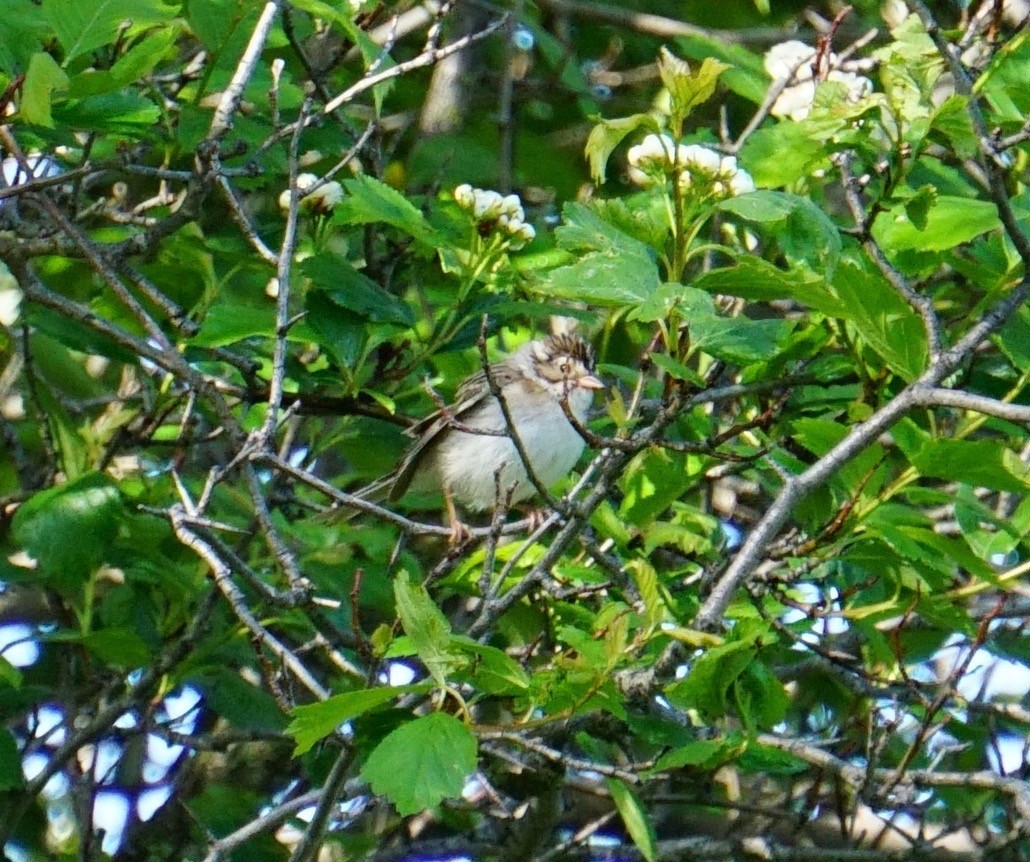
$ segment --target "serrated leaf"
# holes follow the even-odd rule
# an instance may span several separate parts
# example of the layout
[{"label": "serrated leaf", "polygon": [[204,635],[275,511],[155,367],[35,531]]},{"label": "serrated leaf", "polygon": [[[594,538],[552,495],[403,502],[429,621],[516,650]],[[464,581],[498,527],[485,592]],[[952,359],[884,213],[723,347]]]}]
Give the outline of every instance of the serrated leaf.
[{"label": "serrated leaf", "polygon": [[75,101],[68,101],[54,107],[54,115],[56,122],[74,129],[86,129],[118,134],[143,134],[157,123],[161,115],[159,107],[138,93],[127,90],[102,94]]},{"label": "serrated leaf", "polygon": [[353,312],[342,309],[333,302],[325,291],[316,289],[308,292],[305,298],[305,302],[307,314],[306,321],[317,336],[318,343],[330,353],[342,367],[352,368],[360,357],[367,334],[367,322],[365,318]]},{"label": "serrated leaf", "polygon": [[365,174],[344,181],[345,197],[335,209],[333,219],[340,224],[362,224],[380,222],[391,225],[409,234],[423,244],[435,249],[446,241],[428,222],[422,212],[397,190]]},{"label": "serrated leaf", "polygon": [[461,796],[467,779],[477,767],[477,745],[475,737],[460,721],[449,715],[438,712],[408,722],[387,735],[372,752],[361,771],[362,777],[369,782],[374,792],[387,797],[403,817],[434,807],[443,799]]},{"label": "serrated leaf", "polygon": [[745,725],[750,728],[757,727],[768,729],[783,720],[790,701],[780,681],[759,661],[751,661],[735,683],[735,700],[738,711]]},{"label": "serrated leaf", "polygon": [[927,184],[920,188],[914,196],[905,201],[904,206],[905,212],[909,219],[916,228],[921,231],[926,229],[928,213],[937,201],[937,191],[934,186]]},{"label": "serrated leaf", "polygon": [[305,259],[300,265],[301,272],[320,288],[335,305],[373,321],[410,326],[415,322],[414,314],[408,305],[357,270],[342,256],[329,252],[324,252]]},{"label": "serrated leaf", "polygon": [[472,673],[473,684],[487,694],[498,695],[523,695],[529,687],[530,679],[525,670],[511,657],[502,650],[470,640],[462,639],[458,647],[473,654]]},{"label": "serrated leaf", "polygon": [[712,294],[727,294],[761,302],[779,299],[790,298],[821,312],[834,317],[845,316],[846,308],[832,292],[826,279],[804,266],[795,266],[786,270],[753,255],[742,255],[735,266],[713,269],[699,275],[692,283],[696,287]]},{"label": "serrated leaf", "polygon": [[137,27],[162,23],[171,20],[178,13],[178,6],[166,4],[163,0],[43,0],[43,14],[49,22],[65,52],[65,64],[84,53],[94,50],[111,42],[120,28],[127,22]]},{"label": "serrated leaf", "polygon": [[782,121],[756,130],[747,140],[740,153],[740,161],[758,185],[769,187],[787,186],[808,175],[817,167],[825,163],[827,159],[822,142],[812,136],[805,124],[789,120]]},{"label": "serrated leaf", "polygon": [[758,190],[747,194],[730,198],[719,204],[719,209],[754,223],[765,225],[790,262],[794,264],[803,263],[820,268],[828,277],[832,275],[842,252],[842,242],[839,230],[830,218],[808,198],[771,190]]},{"label": "serrated leaf", "polygon": [[664,46],[660,51],[658,61],[659,74],[670,96],[670,113],[672,128],[678,131],[684,121],[697,107],[710,99],[714,94],[719,75],[730,66],[711,57],[706,57],[696,71],[691,70],[688,63],[676,57]]},{"label": "serrated leaf", "polygon": [[891,368],[908,380],[914,380],[925,369],[928,358],[927,340],[921,318],[893,288],[878,274],[864,270],[848,260],[839,267],[833,282],[833,287],[845,308],[847,318],[854,322],[864,340]]},{"label": "serrated leaf", "polygon": [[657,855],[657,840],[654,828],[643,804],[628,784],[618,779],[608,778],[607,785],[613,801],[634,844],[647,862],[655,862]]},{"label": "serrated leaf", "polygon": [[920,228],[909,216],[904,205],[899,205],[879,215],[873,225],[872,233],[879,244],[888,251],[945,251],[967,242],[982,234],[1000,227],[997,208],[993,202],[971,198],[940,194],[925,214],[924,226]]},{"label": "serrated leaf", "polygon": [[937,439],[927,443],[910,456],[911,463],[923,475],[997,490],[1024,493],[1030,486],[1030,470],[1017,454],[1005,446],[1001,441]]},{"label": "serrated leaf", "polygon": [[332,733],[346,722],[392,701],[403,694],[422,689],[426,686],[412,685],[369,688],[335,695],[322,702],[295,707],[291,712],[292,719],[285,732],[294,738],[296,745],[294,752],[295,757],[306,753],[318,742]]},{"label": "serrated leaf", "polygon": [[445,685],[448,672],[455,666],[456,660],[451,649],[451,628],[447,619],[433,601],[421,584],[411,584],[407,571],[400,571],[394,582],[394,592],[397,612],[405,632],[410,639],[417,653],[429,672],[441,687]]},{"label": "serrated leaf", "polygon": [[714,769],[732,757],[742,747],[739,741],[720,739],[707,740],[699,739],[676,748],[663,755],[654,766],[655,773],[690,766],[706,770]]},{"label": "serrated leaf", "polygon": [[597,214],[583,204],[571,203],[563,209],[564,224],[556,230],[556,238],[561,247],[578,255],[576,262],[550,271],[542,276],[538,290],[549,295],[605,306],[637,305],[643,302],[659,287],[660,278],[653,254],[647,246],[602,220]]},{"label": "serrated leaf", "polygon": [[696,661],[686,677],[666,689],[666,697],[676,706],[686,709],[695,708],[704,717],[709,720],[725,716],[728,707],[727,697],[732,686],[753,660],[756,653],[754,645],[745,641],[736,641],[709,649]]},{"label": "serrated leaf", "polygon": [[636,114],[629,117],[613,119],[599,119],[590,132],[585,147],[585,154],[588,160],[592,179],[598,184],[604,183],[607,162],[611,154],[627,135],[639,128],[645,127],[652,131],[658,132],[658,127],[653,117],[647,114]]}]

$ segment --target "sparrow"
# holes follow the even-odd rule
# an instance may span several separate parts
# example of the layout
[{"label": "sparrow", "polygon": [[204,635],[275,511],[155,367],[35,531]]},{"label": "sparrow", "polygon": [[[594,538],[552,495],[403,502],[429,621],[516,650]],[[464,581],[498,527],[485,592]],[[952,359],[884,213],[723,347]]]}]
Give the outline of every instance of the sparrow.
[{"label": "sparrow", "polygon": [[[499,498],[517,504],[537,492],[508,430],[500,401],[493,395],[486,372],[481,370],[467,378],[458,388],[454,404],[433,413],[406,431],[416,439],[388,483],[390,500],[396,501],[409,491],[444,494],[456,542],[463,535],[454,505],[474,514],[494,508]],[[595,357],[591,345],[576,334],[563,332],[525,343],[505,359],[489,366],[489,373],[508,408],[512,423],[535,475],[541,484],[548,488],[571,471],[584,449],[584,439],[566,417],[562,402],[566,400],[571,413],[580,423],[585,422],[595,392],[605,385],[595,374]]]}]

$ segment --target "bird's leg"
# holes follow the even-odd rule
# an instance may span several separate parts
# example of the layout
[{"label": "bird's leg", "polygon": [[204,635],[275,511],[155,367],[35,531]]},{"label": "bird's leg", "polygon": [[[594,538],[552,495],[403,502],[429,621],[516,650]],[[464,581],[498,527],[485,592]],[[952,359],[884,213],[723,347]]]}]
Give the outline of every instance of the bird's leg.
[{"label": "bird's leg", "polygon": [[444,485],[443,492],[451,533],[449,540],[449,544],[456,546],[463,544],[471,539],[471,534],[468,526],[463,522],[459,518],[452,494],[449,487]]}]

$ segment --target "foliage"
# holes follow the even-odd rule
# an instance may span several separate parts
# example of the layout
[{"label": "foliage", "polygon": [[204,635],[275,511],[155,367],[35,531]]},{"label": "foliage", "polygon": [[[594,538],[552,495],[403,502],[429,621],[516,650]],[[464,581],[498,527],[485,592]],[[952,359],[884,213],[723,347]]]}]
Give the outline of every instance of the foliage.
[{"label": "foliage", "polygon": [[[986,1],[940,21],[920,2],[856,5],[812,34],[790,4],[740,2],[614,6],[565,3],[434,6],[310,0],[7,0],[0,36],[0,139],[6,154],[0,203],[0,716],[0,841],[11,859],[270,859],[442,857],[519,860],[588,857],[598,836],[643,859],[1024,859],[1030,852],[1030,787],[1025,780],[1029,649],[1022,578],[1030,567],[1030,367],[1027,31],[1018,4]],[[410,495],[389,506],[353,492],[390,472],[404,453],[406,429],[452,396],[464,377],[548,328],[551,316],[570,317],[597,348],[603,380],[582,461],[537,518],[499,510],[452,546],[439,499]],[[797,16],[807,45],[783,36]]]}]

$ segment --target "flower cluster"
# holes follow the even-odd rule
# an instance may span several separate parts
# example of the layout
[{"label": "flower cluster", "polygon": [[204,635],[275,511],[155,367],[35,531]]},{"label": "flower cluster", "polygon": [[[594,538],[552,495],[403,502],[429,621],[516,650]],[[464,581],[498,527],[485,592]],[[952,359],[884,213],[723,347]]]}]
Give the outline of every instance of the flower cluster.
[{"label": "flower cluster", "polygon": [[[339,182],[332,181],[324,183],[308,194],[307,191],[315,186],[320,180],[315,174],[304,173],[297,176],[296,185],[301,196],[300,209],[305,212],[321,215],[327,215],[342,201],[344,193],[342,187]],[[279,205],[282,210],[289,210],[290,192],[287,188],[279,197]]]},{"label": "flower cluster", "polygon": [[[764,67],[773,79],[773,87],[785,86],[770,109],[773,116],[802,120],[808,116],[814,100],[817,83],[813,66],[817,56],[817,49],[797,40],[792,40],[772,46],[765,54]],[[828,53],[821,60],[828,68],[823,79],[845,85],[848,102],[856,102],[873,91],[872,83],[868,78],[839,68],[839,59],[834,53]]]},{"label": "flower cluster", "polygon": [[629,173],[632,180],[641,185],[663,180],[676,168],[679,173],[680,187],[696,187],[702,191],[709,191],[717,197],[729,197],[755,191],[754,181],[747,172],[737,166],[736,157],[722,156],[714,150],[695,144],[677,144],[667,135],[650,134],[640,143],[630,148],[628,152]]},{"label": "flower cluster", "polygon": [[478,189],[468,184],[462,184],[455,189],[453,195],[455,201],[461,209],[471,214],[481,232],[497,229],[506,237],[509,246],[514,249],[520,249],[534,238],[536,234],[534,227],[525,221],[525,214],[518,195],[512,194],[504,196],[495,191]]}]

